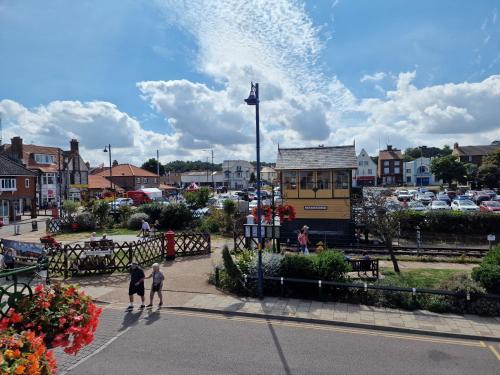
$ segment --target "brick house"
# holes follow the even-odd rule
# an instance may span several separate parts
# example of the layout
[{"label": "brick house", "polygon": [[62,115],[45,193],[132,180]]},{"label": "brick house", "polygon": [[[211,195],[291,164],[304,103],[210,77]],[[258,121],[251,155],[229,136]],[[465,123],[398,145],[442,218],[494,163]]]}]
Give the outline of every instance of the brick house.
[{"label": "brick house", "polygon": [[471,163],[480,166],[484,159],[487,154],[500,149],[500,145],[496,144],[475,146],[461,146],[457,143],[455,143],[453,149],[452,154],[463,163]]},{"label": "brick house", "polygon": [[388,145],[386,150],[379,151],[378,168],[378,176],[380,177],[382,185],[399,185],[403,184],[403,169],[404,167],[403,162],[403,158],[401,150],[394,148],[390,145]]},{"label": "brick house", "polygon": [[36,217],[36,193],[37,177],[36,173],[29,170],[20,163],[13,160],[4,154],[0,154],[0,220],[2,220],[3,224],[7,224],[12,221],[20,220],[22,214],[25,209],[31,210],[32,217]]},{"label": "brick house", "polygon": [[37,202],[39,207],[56,206],[58,201],[67,199],[80,200],[84,197],[87,191],[88,183],[88,166],[79,154],[79,145],[76,139],[70,140],[70,150],[65,151],[57,147],[53,147],[28,144],[23,144],[23,139],[17,136],[11,139],[11,144],[6,144],[2,146],[5,153],[10,157],[22,163],[28,169],[36,173],[37,177]]},{"label": "brick house", "polygon": [[92,172],[93,175],[101,176],[116,185],[116,190],[122,189],[125,191],[139,190],[145,188],[159,188],[159,183],[158,176],[155,174],[131,164],[113,164],[110,174],[109,168],[100,168]]}]

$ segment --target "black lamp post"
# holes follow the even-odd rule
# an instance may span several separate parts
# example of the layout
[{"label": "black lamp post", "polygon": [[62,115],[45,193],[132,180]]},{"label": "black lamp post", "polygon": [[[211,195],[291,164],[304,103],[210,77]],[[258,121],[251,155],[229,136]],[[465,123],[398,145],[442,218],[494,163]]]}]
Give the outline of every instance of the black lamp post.
[{"label": "black lamp post", "polygon": [[260,163],[260,141],[259,118],[259,84],[251,82],[251,90],[248,98],[244,100],[248,105],[256,106],[256,156],[257,166],[256,164],[257,174],[256,178],[257,182],[257,225],[258,247],[258,294],[259,298],[263,298],[263,280],[262,257],[262,250],[263,244],[261,218],[261,186]]},{"label": "black lamp post", "polygon": [[110,186],[110,190],[113,197],[113,209],[114,207],[114,202],[115,200],[113,192],[112,173],[112,162],[111,145],[109,144],[104,148],[103,152],[108,153],[109,151],[109,168]]}]

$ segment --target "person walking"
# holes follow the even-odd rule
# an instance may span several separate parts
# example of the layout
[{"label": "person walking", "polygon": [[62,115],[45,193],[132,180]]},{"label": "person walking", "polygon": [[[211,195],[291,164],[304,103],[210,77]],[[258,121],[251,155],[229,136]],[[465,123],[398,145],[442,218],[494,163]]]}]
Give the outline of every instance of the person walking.
[{"label": "person walking", "polygon": [[127,309],[129,311],[133,309],[134,294],[136,294],[140,297],[141,301],[140,309],[143,309],[145,306],[145,300],[144,293],[145,295],[144,283],[145,275],[143,270],[139,267],[138,262],[132,261],[131,266],[131,277],[129,287],[129,305]]},{"label": "person walking", "polygon": [[149,236],[150,230],[150,226],[148,222],[143,219],[142,221],[141,219],[141,230],[138,235],[139,238],[142,234],[142,236],[145,237]]},{"label": "person walking", "polygon": [[154,293],[158,293],[159,301],[158,307],[162,307],[163,303],[162,289],[164,278],[165,278],[163,273],[160,269],[159,263],[153,263],[153,270],[151,274],[147,278],[152,278],[152,284],[149,303],[146,307],[151,308],[153,304]]},{"label": "person walking", "polygon": [[298,237],[299,249],[300,253],[304,254],[307,248],[306,235],[305,237],[304,229],[301,229],[298,235]]},{"label": "person walking", "polygon": [[[14,269],[15,267],[15,256],[12,249],[7,249],[6,253],[4,255],[4,259],[3,259],[5,266],[5,267],[7,270]],[[13,278],[14,282],[16,280],[16,276],[14,274]],[[6,280],[10,280],[8,276],[7,275]]]}]

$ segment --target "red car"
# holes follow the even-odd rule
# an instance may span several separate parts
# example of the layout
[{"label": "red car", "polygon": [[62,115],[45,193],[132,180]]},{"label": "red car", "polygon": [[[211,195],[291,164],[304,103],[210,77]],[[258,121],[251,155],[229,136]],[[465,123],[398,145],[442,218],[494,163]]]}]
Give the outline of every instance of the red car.
[{"label": "red car", "polygon": [[480,205],[480,211],[483,212],[496,212],[500,213],[500,202],[494,201],[482,201]]}]

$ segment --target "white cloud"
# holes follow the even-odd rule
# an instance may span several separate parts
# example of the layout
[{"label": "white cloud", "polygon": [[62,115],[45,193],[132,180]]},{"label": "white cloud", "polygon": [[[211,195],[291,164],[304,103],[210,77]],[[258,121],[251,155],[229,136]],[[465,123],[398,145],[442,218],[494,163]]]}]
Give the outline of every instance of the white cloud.
[{"label": "white cloud", "polygon": [[387,77],[386,73],[382,72],[378,72],[372,75],[366,74],[361,77],[360,82],[375,82],[380,81],[386,78]]}]

